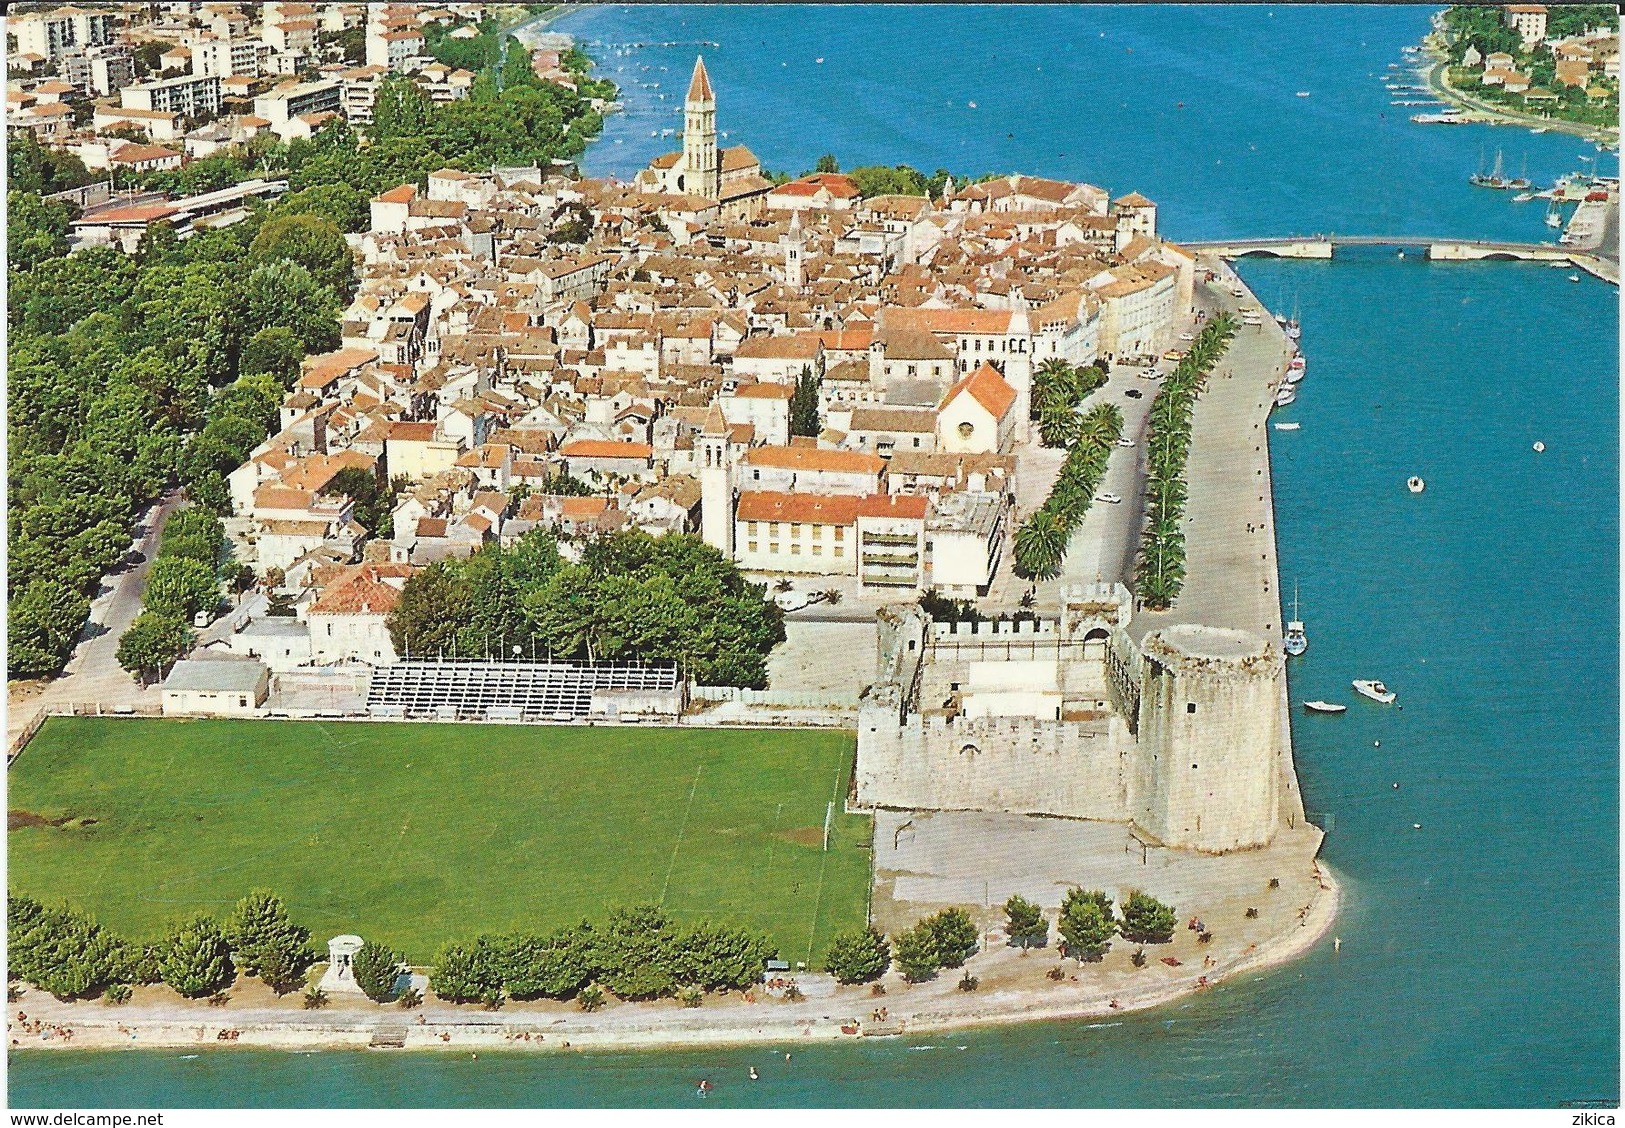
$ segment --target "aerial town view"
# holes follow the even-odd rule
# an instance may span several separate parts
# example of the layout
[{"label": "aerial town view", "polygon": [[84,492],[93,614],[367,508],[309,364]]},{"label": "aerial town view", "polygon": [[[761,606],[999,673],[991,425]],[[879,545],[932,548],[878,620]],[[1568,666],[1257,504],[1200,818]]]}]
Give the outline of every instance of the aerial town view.
[{"label": "aerial town view", "polygon": [[7,44],[7,1104],[28,1109],[719,1107],[1619,1107],[1619,18],[1613,6],[888,6],[184,2],[9,5]]}]

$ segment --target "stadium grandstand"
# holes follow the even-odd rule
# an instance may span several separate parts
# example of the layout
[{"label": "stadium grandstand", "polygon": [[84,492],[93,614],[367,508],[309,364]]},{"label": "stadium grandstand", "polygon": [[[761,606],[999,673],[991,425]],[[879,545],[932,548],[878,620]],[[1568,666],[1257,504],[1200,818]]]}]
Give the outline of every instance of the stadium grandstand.
[{"label": "stadium grandstand", "polygon": [[413,660],[374,669],[367,694],[367,713],[376,718],[525,722],[595,719],[663,719],[679,717],[683,709],[685,687],[675,664],[559,661],[545,662],[500,662],[473,660]]}]

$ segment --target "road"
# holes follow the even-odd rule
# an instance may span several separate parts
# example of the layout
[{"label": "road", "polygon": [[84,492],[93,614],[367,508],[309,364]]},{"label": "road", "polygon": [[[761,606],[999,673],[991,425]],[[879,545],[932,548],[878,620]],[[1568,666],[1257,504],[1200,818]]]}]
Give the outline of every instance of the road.
[{"label": "road", "polygon": [[138,522],[131,550],[139,563],[104,578],[87,622],[61,676],[43,684],[33,683],[8,691],[8,744],[30,721],[39,709],[82,702],[95,702],[106,708],[155,704],[158,691],[139,686],[117,663],[116,652],[119,638],[139,614],[146,578],[164,520],[181,504],[179,495],[171,492],[148,510]]}]

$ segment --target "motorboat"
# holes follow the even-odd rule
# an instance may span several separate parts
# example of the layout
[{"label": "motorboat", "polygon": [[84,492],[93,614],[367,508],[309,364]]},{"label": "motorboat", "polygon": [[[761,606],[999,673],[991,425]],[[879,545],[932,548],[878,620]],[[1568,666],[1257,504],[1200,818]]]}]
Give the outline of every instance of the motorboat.
[{"label": "motorboat", "polygon": [[1287,406],[1295,402],[1296,396],[1296,390],[1290,385],[1284,385],[1278,392],[1275,399],[1275,406]]},{"label": "motorboat", "polygon": [[1274,429],[1281,431],[1295,431],[1301,429],[1301,423],[1297,422],[1278,422],[1273,424]]},{"label": "motorboat", "polygon": [[1297,91],[1295,96],[1302,98],[1306,98],[1311,96],[1311,92],[1307,91]]},{"label": "motorboat", "polygon": [[1379,703],[1386,704],[1393,703],[1396,699],[1396,692],[1389,690],[1380,680],[1354,680],[1351,687],[1359,694]]},{"label": "motorboat", "polygon": [[1573,283],[1579,283],[1581,279],[1578,273],[1568,275],[1568,280]]},{"label": "motorboat", "polygon": [[1345,705],[1316,700],[1303,702],[1305,710],[1312,713],[1329,714],[1338,714],[1345,713],[1348,707]]},{"label": "motorboat", "polygon": [[1539,453],[1543,453],[1546,448],[1545,444],[1541,441],[1536,441],[1533,445],[1534,452]]},{"label": "motorboat", "polygon": [[1283,650],[1290,656],[1300,656],[1307,651],[1309,646],[1304,624],[1299,618],[1297,585],[1294,589],[1293,618],[1287,623],[1283,639]]},{"label": "motorboat", "polygon": [[1514,202],[1522,203],[1531,201],[1537,197],[1533,192],[1524,191],[1513,197]]},{"label": "motorboat", "polygon": [[1419,494],[1423,492],[1425,488],[1425,483],[1423,479],[1418,476],[1413,476],[1407,479],[1406,485],[1408,490],[1413,494]]}]

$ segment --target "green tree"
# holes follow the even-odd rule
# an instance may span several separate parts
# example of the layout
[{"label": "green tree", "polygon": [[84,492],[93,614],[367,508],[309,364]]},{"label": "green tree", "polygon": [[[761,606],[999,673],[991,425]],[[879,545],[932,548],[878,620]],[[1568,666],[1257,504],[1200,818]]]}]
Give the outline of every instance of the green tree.
[{"label": "green tree", "polygon": [[302,265],[286,260],[259,264],[242,282],[238,292],[242,330],[253,334],[269,326],[289,329],[306,352],[322,352],[334,348],[339,342],[338,302],[333,289],[318,282]]},{"label": "green tree", "polygon": [[790,430],[793,435],[804,436],[817,436],[820,432],[819,404],[821,381],[808,366],[804,366],[796,384],[790,404]]},{"label": "green tree", "polygon": [[1097,961],[1104,956],[1116,931],[1116,924],[1097,900],[1086,897],[1069,897],[1062,907],[1058,928],[1067,955],[1080,961]]},{"label": "green tree", "polygon": [[353,514],[355,519],[375,537],[389,538],[393,530],[393,494],[380,484],[376,474],[363,468],[351,467],[338,472],[324,489],[325,493],[348,496],[354,500]]},{"label": "green tree", "polygon": [[365,231],[369,227],[370,215],[367,197],[352,185],[345,183],[314,185],[302,191],[290,193],[279,199],[274,210],[277,216],[312,216],[328,222],[340,232],[350,233]]},{"label": "green tree", "polygon": [[214,611],[220,600],[218,575],[215,569],[196,560],[180,557],[161,557],[154,560],[149,570],[143,599],[147,610],[178,617],[188,623],[198,611]]},{"label": "green tree", "polygon": [[429,127],[434,107],[428,98],[411,79],[394,74],[380,84],[376,93],[373,108],[373,119],[370,135],[377,140],[424,136]]},{"label": "green tree", "polygon": [[892,952],[884,937],[876,928],[867,928],[839,934],[832,941],[824,962],[827,969],[839,982],[849,984],[870,981],[882,975],[891,964]]},{"label": "green tree", "polygon": [[115,657],[121,668],[144,681],[155,679],[167,668],[185,656],[192,648],[196,637],[187,622],[172,613],[148,610],[140,613],[119,639]]},{"label": "green tree", "polygon": [[778,956],[778,948],[765,936],[741,927],[702,923],[684,933],[677,944],[674,973],[677,981],[707,990],[722,988],[745,988],[761,980],[768,961]]},{"label": "green tree", "polygon": [[1125,900],[1122,907],[1122,934],[1126,939],[1139,943],[1165,943],[1171,940],[1178,919],[1174,908],[1143,892],[1133,891]]},{"label": "green tree", "polygon": [[352,958],[352,968],[356,983],[369,998],[376,1002],[386,1002],[394,997],[399,973],[405,962],[401,955],[386,946],[367,940]]},{"label": "green tree", "polygon": [[354,257],[339,226],[315,213],[280,214],[263,223],[250,246],[251,259],[257,263],[291,262],[303,267],[318,284],[327,286],[336,294],[348,294],[354,279]]},{"label": "green tree", "polygon": [[1014,543],[1015,573],[1022,578],[1045,580],[1053,579],[1060,574],[1070,534],[1050,509],[1042,508],[1032,514],[1018,528]]},{"label": "green tree", "polygon": [[943,910],[921,922],[927,929],[936,948],[938,965],[946,967],[959,967],[979,949],[979,931],[967,912],[960,908],[955,907]]},{"label": "green tree", "polygon": [[228,944],[218,924],[207,916],[199,915],[181,923],[171,930],[164,942],[159,961],[161,979],[185,997],[200,997],[212,994],[230,985],[235,974]]},{"label": "green tree", "polygon": [[267,373],[275,375],[284,387],[289,386],[299,376],[305,351],[301,342],[290,329],[277,325],[258,330],[242,347],[239,368],[243,373]]},{"label": "green tree", "polygon": [[13,597],[8,607],[7,660],[8,675],[13,678],[38,677],[56,673],[64,664],[89,613],[90,599],[55,580],[40,579],[29,583],[19,592],[13,587]]},{"label": "green tree", "polygon": [[597,945],[598,980],[622,999],[643,999],[670,996],[677,987],[678,953],[681,938],[666,912],[657,905],[647,904],[613,910]]},{"label": "green tree", "polygon": [[[496,968],[496,985],[514,1000],[569,997],[588,985],[594,972],[596,936],[590,925],[584,922],[544,937],[521,935],[499,938],[493,945],[493,962]],[[469,998],[480,998],[490,994],[493,983],[478,983],[480,989],[470,994]]]},{"label": "green tree", "polygon": [[7,198],[8,223],[7,232],[7,251],[9,264],[13,269],[26,270],[48,259],[65,254],[67,250],[67,233],[72,213],[66,205],[45,200],[35,193],[10,191]]},{"label": "green tree", "polygon": [[125,975],[128,953],[123,943],[93,920],[64,907],[45,907],[30,898],[8,896],[7,937],[7,979],[28,981],[64,1001],[98,995]]},{"label": "green tree", "polygon": [[893,957],[899,969],[910,983],[922,982],[932,977],[941,966],[935,938],[928,923],[924,921],[892,937]]},{"label": "green tree", "polygon": [[259,977],[279,994],[284,994],[303,986],[303,974],[315,959],[309,945],[311,930],[292,921],[282,900],[268,890],[256,890],[240,901],[221,929],[232,951],[234,962],[244,974]]},{"label": "green tree", "polygon": [[838,161],[834,155],[826,153],[820,156],[816,163],[814,172],[822,174],[832,174],[840,172]]},{"label": "green tree", "polygon": [[503,982],[496,951],[488,937],[482,937],[472,943],[449,943],[437,954],[430,973],[430,987],[440,999],[456,1003],[472,1002],[491,997],[502,990]]},{"label": "green tree", "polygon": [[1014,893],[1005,904],[1006,921],[1006,931],[1011,943],[1023,948],[1042,947],[1047,943],[1049,925],[1041,907]]}]

